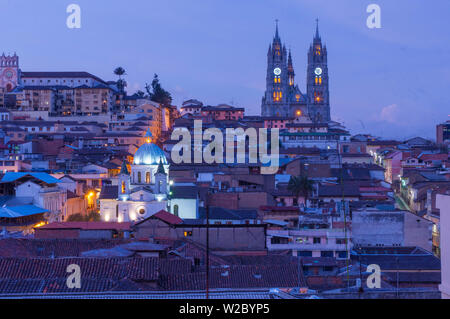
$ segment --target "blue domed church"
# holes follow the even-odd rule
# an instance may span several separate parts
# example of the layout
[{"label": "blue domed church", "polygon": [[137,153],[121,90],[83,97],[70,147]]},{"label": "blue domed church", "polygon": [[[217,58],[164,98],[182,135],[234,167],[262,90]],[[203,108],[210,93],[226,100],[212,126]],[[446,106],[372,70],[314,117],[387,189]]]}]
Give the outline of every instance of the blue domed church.
[{"label": "blue domed church", "polygon": [[109,186],[109,191],[105,189],[105,194],[101,194],[100,201],[100,212],[102,220],[123,222],[140,220],[149,217],[162,209],[167,210],[167,195],[169,191],[168,179],[169,165],[166,157],[164,153],[156,144],[152,143],[152,135],[149,129],[145,136],[146,142],[135,152],[133,162],[131,166],[131,172],[129,172],[127,163],[123,162],[120,173],[117,177],[117,186]]}]

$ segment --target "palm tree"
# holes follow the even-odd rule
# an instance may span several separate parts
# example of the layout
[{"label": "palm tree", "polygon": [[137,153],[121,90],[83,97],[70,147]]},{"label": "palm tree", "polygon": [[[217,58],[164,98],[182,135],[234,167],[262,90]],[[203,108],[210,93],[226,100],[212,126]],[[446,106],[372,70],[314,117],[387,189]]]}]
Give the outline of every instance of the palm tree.
[{"label": "palm tree", "polygon": [[119,77],[119,81],[118,79],[117,83],[118,88],[122,93],[126,85],[125,79],[124,81],[121,76],[126,74],[126,72],[124,68],[119,66],[115,69],[114,70],[114,74],[118,76]]},{"label": "palm tree", "polygon": [[114,74],[120,77],[118,78],[121,79],[121,76],[125,74],[126,74],[126,73],[125,69],[119,66],[120,67],[118,67],[114,70]]},{"label": "palm tree", "polygon": [[305,199],[305,209],[307,206],[307,202],[309,194],[309,193],[313,191],[313,184],[315,183],[306,176],[302,175],[297,177],[295,176],[291,176],[291,177],[288,184],[288,190],[292,192],[292,194],[298,198],[301,194]]}]

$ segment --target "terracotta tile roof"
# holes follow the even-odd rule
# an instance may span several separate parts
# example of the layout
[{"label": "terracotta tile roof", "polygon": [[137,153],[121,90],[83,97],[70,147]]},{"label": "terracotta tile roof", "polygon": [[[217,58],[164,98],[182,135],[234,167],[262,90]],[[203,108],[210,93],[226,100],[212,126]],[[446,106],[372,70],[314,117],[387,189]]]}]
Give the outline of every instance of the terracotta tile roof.
[{"label": "terracotta tile roof", "polygon": [[[79,265],[82,272],[81,289],[77,290],[78,292],[89,291],[107,291],[118,285],[124,278],[136,282],[156,282],[159,277],[159,270],[161,266],[158,258],[58,258],[54,259],[30,258],[0,258],[0,293],[18,293],[33,292],[37,293],[60,292],[74,292],[66,286],[67,273],[66,270],[68,265],[73,264]],[[179,270],[176,266],[171,267],[164,264],[163,268],[172,271]]]},{"label": "terracotta tile roof", "polygon": [[71,229],[94,230],[120,230],[125,231],[130,229],[131,222],[121,222],[123,223],[115,222],[103,222],[54,222],[40,227],[40,229]]},{"label": "terracotta tile roof", "polygon": [[30,258],[37,257],[48,257],[52,256],[57,257],[76,257],[81,256],[81,252],[99,249],[103,249],[112,248],[118,245],[130,242],[132,240],[113,239],[115,240],[96,240],[88,239],[82,240],[78,239],[17,239],[9,238],[7,239],[0,239],[0,257],[26,257]]},{"label": "terracotta tile roof", "polygon": [[179,224],[183,223],[183,220],[177,216],[168,212],[164,210],[162,210],[151,216],[159,219],[169,224]]},{"label": "terracotta tile roof", "polygon": [[[221,267],[210,269],[210,288],[272,288],[295,287],[299,287],[299,276],[300,278],[300,286],[305,287],[306,281],[300,267],[300,277],[299,274],[299,267],[295,264],[279,265],[234,265],[227,267]],[[186,274],[177,274],[166,276],[161,276],[159,284],[164,290],[204,290],[206,285],[206,272],[195,272]]]},{"label": "terracotta tile roof", "polygon": [[118,187],[116,186],[107,185],[103,185],[100,195],[100,199],[117,199],[118,197]]}]

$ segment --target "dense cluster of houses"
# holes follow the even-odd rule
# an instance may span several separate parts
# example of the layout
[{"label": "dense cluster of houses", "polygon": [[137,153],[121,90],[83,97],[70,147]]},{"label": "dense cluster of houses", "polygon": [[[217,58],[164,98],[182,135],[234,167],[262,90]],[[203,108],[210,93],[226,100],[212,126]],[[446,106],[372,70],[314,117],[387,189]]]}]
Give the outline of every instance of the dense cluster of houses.
[{"label": "dense cluster of houses", "polygon": [[[65,284],[67,264],[79,264],[83,272],[82,286],[77,293],[167,293],[177,291],[199,291],[205,289],[208,270],[210,289],[279,289],[291,297],[304,298],[314,295],[326,298],[353,297],[363,294],[368,298],[400,296],[406,298],[429,298],[440,296],[438,286],[441,282],[440,249],[440,217],[437,196],[450,193],[449,146],[418,138],[402,141],[381,140],[368,135],[351,135],[337,122],[310,124],[294,118],[244,116],[244,110],[227,105],[207,106],[196,100],[185,101],[179,115],[165,122],[161,115],[149,119],[148,114],[162,113],[157,103],[143,100],[131,110],[109,121],[72,121],[15,118],[14,112],[7,110],[0,124],[0,264],[0,294],[62,294],[76,292]],[[170,132],[176,128],[194,129],[194,120],[202,120],[204,128],[280,129],[280,164],[276,174],[261,174],[262,163],[173,163],[170,152],[177,142],[170,139]],[[376,263],[382,268],[380,289],[375,291],[367,288],[367,266]],[[207,248],[209,252],[209,269],[205,269]]]}]

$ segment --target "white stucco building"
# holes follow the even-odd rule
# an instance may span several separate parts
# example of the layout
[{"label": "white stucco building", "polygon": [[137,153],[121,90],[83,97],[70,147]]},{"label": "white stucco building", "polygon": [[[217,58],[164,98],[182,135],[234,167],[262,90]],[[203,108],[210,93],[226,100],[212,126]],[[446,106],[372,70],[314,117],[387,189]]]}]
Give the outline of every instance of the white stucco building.
[{"label": "white stucco building", "polygon": [[11,183],[14,185],[15,193],[12,200],[9,201],[11,205],[34,205],[50,212],[44,218],[49,222],[61,221],[62,217],[66,215],[67,190],[59,186],[60,181],[47,173],[27,172],[8,172],[2,177],[1,183]]},{"label": "white stucco building", "polygon": [[437,195],[437,206],[440,210],[440,235],[441,257],[441,281],[440,290],[442,294],[442,299],[450,299],[450,195]]}]

